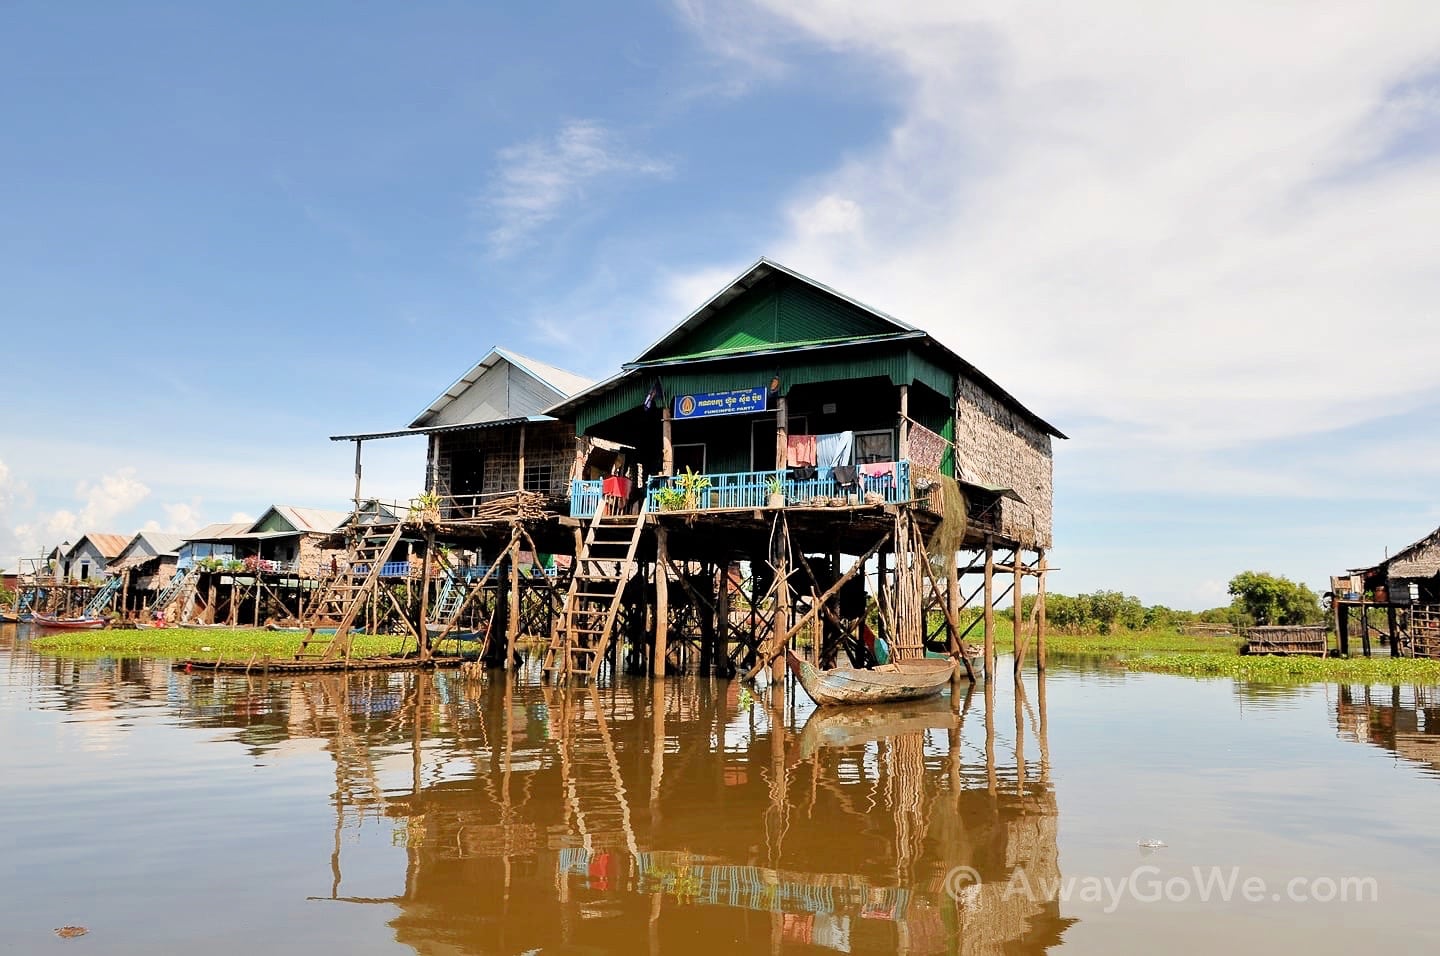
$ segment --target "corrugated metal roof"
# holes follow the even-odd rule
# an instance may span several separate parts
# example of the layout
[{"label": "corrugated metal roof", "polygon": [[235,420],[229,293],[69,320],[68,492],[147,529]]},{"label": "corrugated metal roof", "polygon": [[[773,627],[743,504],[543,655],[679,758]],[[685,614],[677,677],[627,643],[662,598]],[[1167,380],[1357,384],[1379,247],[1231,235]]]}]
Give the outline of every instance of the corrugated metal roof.
[{"label": "corrugated metal roof", "polygon": [[108,560],[115,558],[123,551],[130,540],[130,536],[110,533],[86,533],[77,540],[68,553],[72,553],[87,540],[93,545],[98,552]]},{"label": "corrugated metal roof", "polygon": [[[133,536],[116,559],[127,566],[132,563],[132,553],[141,541],[145,541],[156,555],[177,554],[185,539],[179,535],[156,532],[142,531]],[[148,554],[142,560],[149,560]]]},{"label": "corrugated metal roof", "polygon": [[[325,509],[307,508],[279,505],[274,505],[270,510],[279,514],[299,532],[328,533],[340,527],[348,521],[349,513]],[[257,528],[267,515],[263,515],[256,523],[251,525],[251,529]]]},{"label": "corrugated metal roof", "polygon": [[502,360],[524,372],[561,398],[585,389],[593,384],[592,380],[502,348],[494,347],[468,371],[449,386],[418,415],[410,422],[410,429],[418,428],[462,395]]},{"label": "corrugated metal roof", "polygon": [[184,538],[184,542],[213,542],[233,539],[245,534],[251,528],[253,523],[245,522],[241,523],[216,523],[208,525]]},{"label": "corrugated metal roof", "polygon": [[549,415],[532,415],[486,422],[468,423],[401,429],[389,431],[330,436],[332,441],[370,440],[397,437],[427,435],[506,426],[524,423],[552,422],[557,420]]},{"label": "corrugated metal roof", "polygon": [[[661,368],[799,351],[840,348],[857,344],[872,344],[870,340],[891,341],[909,340],[935,353],[940,365],[959,370],[1008,406],[1054,437],[1065,439],[1064,434],[1030,410],[978,369],[928,333],[773,261],[762,258],[649,347],[635,360],[623,366],[622,372],[572,395],[545,410],[547,414],[565,417],[579,407],[626,384],[637,373],[654,372]],[[864,312],[893,329],[893,335],[844,338],[838,341],[808,340],[767,349],[722,350],[718,353],[674,359],[662,357],[662,349],[678,342],[759,283],[776,274],[784,275]],[[816,314],[795,325],[795,329],[820,329],[821,311],[812,310]],[[600,420],[611,416],[607,414],[591,417]],[[667,388],[667,394],[683,392]]]}]

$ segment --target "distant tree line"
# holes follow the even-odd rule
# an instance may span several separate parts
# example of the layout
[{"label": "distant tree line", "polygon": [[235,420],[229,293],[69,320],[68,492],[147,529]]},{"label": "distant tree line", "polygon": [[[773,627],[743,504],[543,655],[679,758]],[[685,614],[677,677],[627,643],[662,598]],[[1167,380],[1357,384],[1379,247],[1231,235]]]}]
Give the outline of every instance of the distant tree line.
[{"label": "distant tree line", "polygon": [[[1147,605],[1138,597],[1109,589],[1073,595],[1046,593],[1046,612],[1049,628],[1059,633],[1078,634],[1169,629],[1192,623],[1221,624],[1239,628],[1258,625],[1318,624],[1326,619],[1319,597],[1305,585],[1267,572],[1244,571],[1232,578],[1227,589],[1233,600],[1229,605],[1198,611],[1179,610],[1159,604]],[[1035,595],[1027,595],[1022,598],[1022,614],[1028,619],[1033,612]]]}]

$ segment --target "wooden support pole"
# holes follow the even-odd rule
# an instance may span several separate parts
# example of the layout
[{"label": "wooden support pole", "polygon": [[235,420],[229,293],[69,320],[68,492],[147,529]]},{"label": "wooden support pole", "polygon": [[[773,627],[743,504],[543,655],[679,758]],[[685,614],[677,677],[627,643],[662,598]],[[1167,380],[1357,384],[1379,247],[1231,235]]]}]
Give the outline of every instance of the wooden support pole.
[{"label": "wooden support pole", "polygon": [[1361,639],[1363,656],[1367,658],[1371,657],[1371,650],[1370,627],[1367,607],[1363,595],[1359,607],[1359,613],[1361,629]]},{"label": "wooden support pole", "polygon": [[1399,657],[1400,655],[1397,625],[1397,614],[1396,607],[1392,601],[1387,604],[1387,623],[1389,634],[1389,648],[1391,657]]},{"label": "wooden support pole", "polygon": [[1014,552],[1014,562],[1013,566],[1014,584],[1012,591],[1014,662],[1014,673],[1018,679],[1022,669],[1025,655],[1028,648],[1025,639],[1023,611],[1022,586],[1024,570],[1021,549],[1017,546]]},{"label": "wooden support pole", "polygon": [[728,559],[721,561],[717,598],[715,640],[715,646],[712,664],[712,673],[719,673],[723,667],[728,670],[728,648],[730,632],[731,593],[730,582],[730,563]]},{"label": "wooden support pole", "polygon": [[783,684],[787,667],[785,651],[794,634],[790,629],[790,594],[788,553],[789,549],[788,525],[785,529],[786,540],[775,569],[776,577],[776,604],[772,622],[772,635],[778,635],[779,652],[771,661],[771,675],[775,688],[783,695]]},{"label": "wooden support pole", "polygon": [[361,497],[362,457],[362,450],[363,440],[356,438],[355,443],[354,484],[354,501],[356,509],[360,507]]},{"label": "wooden support pole", "polygon": [[994,628],[994,571],[995,567],[993,538],[987,534],[985,547],[983,624],[984,630],[984,675],[988,683],[992,678],[996,664],[996,656]]},{"label": "wooden support pole", "polygon": [[662,456],[661,473],[668,476],[674,474],[674,455],[672,422],[673,412],[668,399],[662,407]]},{"label": "wooden support pole", "polygon": [[899,459],[906,460],[910,457],[910,440],[909,397],[908,384],[901,384],[899,388]]},{"label": "wooden support pole", "polygon": [[665,676],[666,660],[668,648],[669,609],[668,586],[669,565],[667,531],[664,525],[657,521],[655,525],[657,556],[655,567],[655,592],[656,596],[655,617],[654,650],[652,660],[652,675],[661,678]]},{"label": "wooden support pole", "polygon": [[1046,626],[1047,622],[1045,602],[1046,596],[1046,582],[1047,560],[1045,552],[1042,548],[1039,552],[1036,615],[1036,655],[1037,672],[1043,673],[1046,668]]},{"label": "wooden support pole", "polygon": [[777,398],[776,409],[776,453],[775,468],[781,471],[786,470],[788,463],[788,439],[789,435],[788,416],[788,400],[786,396],[782,395]]},{"label": "wooden support pole", "polygon": [[526,445],[526,424],[522,422],[519,429],[518,446],[517,487],[519,491],[525,491]]},{"label": "wooden support pole", "polygon": [[509,598],[507,619],[505,659],[504,666],[506,670],[513,669],[513,662],[520,625],[520,576],[518,556],[518,546],[520,531],[519,524],[512,527],[512,546],[510,550],[509,581]]},{"label": "wooden support pole", "polygon": [[417,634],[421,661],[426,661],[430,659],[432,651],[428,620],[430,587],[433,556],[435,548],[435,534],[433,529],[428,529],[425,536],[425,552],[422,559],[419,623]]}]

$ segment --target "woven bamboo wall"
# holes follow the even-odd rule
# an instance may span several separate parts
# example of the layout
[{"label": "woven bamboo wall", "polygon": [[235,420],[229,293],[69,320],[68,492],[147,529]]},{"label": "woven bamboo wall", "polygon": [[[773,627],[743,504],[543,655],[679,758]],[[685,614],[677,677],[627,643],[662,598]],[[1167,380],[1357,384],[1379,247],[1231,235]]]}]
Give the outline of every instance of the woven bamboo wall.
[{"label": "woven bamboo wall", "polygon": [[[517,490],[520,425],[508,426],[435,435],[438,446],[434,486],[441,495],[451,494],[451,455],[461,449],[475,449],[485,456],[482,494],[494,494]],[[525,456],[527,471],[527,490],[558,496],[568,495],[570,474],[575,457],[575,434],[570,424],[555,422],[532,422],[525,424]],[[532,488],[533,476],[548,466],[549,482]]]},{"label": "woven bamboo wall", "polygon": [[1001,533],[1028,547],[1051,548],[1053,513],[1053,454],[1050,436],[972,381],[962,376],[958,380],[956,403],[957,414],[955,439],[957,476],[964,480],[986,485],[1012,488],[1024,499],[1024,503],[1007,500],[1003,503],[1000,522]]}]

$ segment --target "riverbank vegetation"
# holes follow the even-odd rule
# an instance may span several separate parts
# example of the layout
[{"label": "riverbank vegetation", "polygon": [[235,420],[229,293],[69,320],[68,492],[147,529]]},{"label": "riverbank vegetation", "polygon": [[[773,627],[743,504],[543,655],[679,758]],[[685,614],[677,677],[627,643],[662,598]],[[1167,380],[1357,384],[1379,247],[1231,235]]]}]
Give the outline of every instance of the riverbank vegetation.
[{"label": "riverbank vegetation", "polygon": [[[63,655],[90,656],[102,654],[164,657],[177,659],[226,660],[247,659],[253,655],[261,657],[286,658],[295,655],[304,634],[298,632],[273,631],[256,628],[214,628],[196,629],[173,627],[145,629],[110,629],[86,631],[40,632],[29,642],[36,651]],[[401,638],[392,635],[380,636],[357,634],[352,637],[352,657],[366,657],[390,654],[401,647]]]}]

